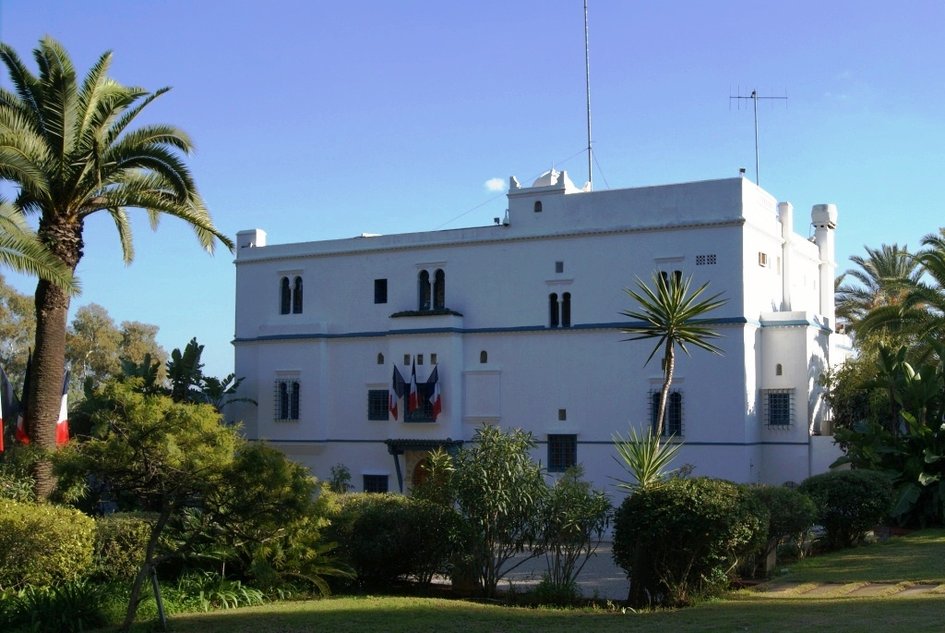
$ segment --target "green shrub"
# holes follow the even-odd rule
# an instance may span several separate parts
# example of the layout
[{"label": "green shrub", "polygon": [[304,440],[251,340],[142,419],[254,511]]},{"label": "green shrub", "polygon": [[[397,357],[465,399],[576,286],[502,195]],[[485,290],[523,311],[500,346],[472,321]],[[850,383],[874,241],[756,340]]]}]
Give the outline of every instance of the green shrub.
[{"label": "green shrub", "polygon": [[852,546],[862,541],[868,531],[874,527],[887,515],[893,498],[892,487],[888,477],[876,471],[858,470],[833,471],[810,477],[799,486],[798,490],[811,498],[817,509],[817,520],[825,529],[828,548],[834,549]]},{"label": "green shrub", "polygon": [[631,602],[635,604],[686,605],[697,599],[714,595],[728,587],[731,574],[741,557],[757,548],[763,537],[768,519],[766,510],[742,487],[726,481],[706,478],[672,479],[657,486],[639,490],[625,500],[616,512],[613,548],[614,561],[631,577]]},{"label": "green shrub", "polygon": [[144,560],[145,550],[150,536],[153,520],[149,516],[136,513],[116,513],[95,518],[95,537],[93,567],[93,574],[96,578],[106,580],[131,580],[139,570]]},{"label": "green shrub", "polygon": [[414,576],[423,584],[429,583],[434,573],[444,571],[452,549],[452,539],[458,528],[460,519],[454,511],[431,502],[393,494],[349,493],[338,497],[339,508],[332,518],[331,537],[339,543],[338,553],[354,568],[359,583],[368,587],[383,586],[400,578]]},{"label": "green shrub", "polygon": [[34,633],[65,633],[78,632],[106,625],[108,620],[104,607],[107,600],[108,586],[92,583],[84,579],[50,586],[28,586],[18,591],[5,592],[0,600],[0,629],[5,630],[22,630]]},{"label": "green shrub", "polygon": [[764,561],[783,544],[794,543],[801,554],[807,541],[807,535],[817,518],[817,508],[808,496],[794,489],[783,486],[758,485],[749,487],[750,494],[768,511],[768,520],[765,530],[764,542],[757,552],[760,562]]},{"label": "green shrub", "polygon": [[60,582],[76,580],[88,574],[92,562],[94,523],[91,518],[76,510],[44,504],[23,503],[0,498],[0,588],[20,588],[28,585],[45,586]]}]

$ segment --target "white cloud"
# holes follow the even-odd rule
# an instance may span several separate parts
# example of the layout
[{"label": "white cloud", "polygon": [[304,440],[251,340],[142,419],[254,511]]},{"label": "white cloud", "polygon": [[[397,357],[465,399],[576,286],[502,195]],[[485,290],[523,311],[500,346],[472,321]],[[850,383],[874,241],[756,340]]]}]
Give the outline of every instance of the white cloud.
[{"label": "white cloud", "polygon": [[506,183],[503,178],[495,177],[496,178],[491,178],[485,181],[484,185],[487,190],[491,192],[501,192],[505,191],[506,187]]}]

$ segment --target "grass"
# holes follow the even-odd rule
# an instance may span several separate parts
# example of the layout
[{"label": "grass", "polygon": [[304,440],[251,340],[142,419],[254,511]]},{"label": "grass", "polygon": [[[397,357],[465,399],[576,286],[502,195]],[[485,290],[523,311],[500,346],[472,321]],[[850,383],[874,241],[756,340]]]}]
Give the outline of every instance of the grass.
[{"label": "grass", "polygon": [[[550,633],[592,630],[598,633],[700,632],[704,631],[737,632],[789,632],[848,633],[882,631],[939,632],[945,629],[945,593],[938,591],[916,595],[815,598],[789,592],[777,595],[742,590],[720,600],[681,610],[623,612],[618,606],[596,609],[537,609],[505,607],[465,601],[407,597],[339,597],[318,601],[286,602],[250,608],[174,616],[171,623],[174,633],[299,633],[319,630],[340,633],[375,631],[413,633],[479,633],[540,631]],[[854,585],[875,582],[906,582],[945,583],[945,530],[935,530],[806,560],[792,566],[782,579],[791,583],[844,583]],[[153,630],[149,624],[142,624],[135,630],[141,632]]]}]

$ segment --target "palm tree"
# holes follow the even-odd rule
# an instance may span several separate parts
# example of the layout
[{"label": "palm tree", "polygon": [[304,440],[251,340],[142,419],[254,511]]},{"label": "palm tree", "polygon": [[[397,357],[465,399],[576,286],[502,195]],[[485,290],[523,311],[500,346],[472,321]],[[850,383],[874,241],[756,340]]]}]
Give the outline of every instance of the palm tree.
[{"label": "palm tree", "polygon": [[851,329],[856,331],[864,318],[874,309],[884,306],[898,306],[904,300],[908,293],[918,285],[922,274],[918,259],[909,253],[907,246],[882,244],[877,250],[866,246],[866,256],[851,256],[849,260],[857,266],[846,271],[837,279],[836,296],[836,312],[838,317],[847,321]]},{"label": "palm tree", "polygon": [[[154,124],[129,129],[139,113],[169,89],[152,92],[119,84],[107,76],[112,53],[103,54],[79,83],[69,55],[58,42],[46,36],[33,52],[40,74],[34,75],[9,46],[0,43],[0,59],[7,69],[14,91],[0,90],[0,178],[19,189],[15,204],[25,214],[39,216],[38,237],[71,272],[75,270],[84,252],[83,227],[86,218],[100,210],[109,214],[117,230],[126,264],[134,258],[127,208],[145,209],[154,229],[161,214],[177,217],[191,225],[201,246],[212,253],[216,239],[232,249],[232,243],[215,228],[190,172],[180,156],[192,150],[190,138],[175,126]],[[35,295],[37,325],[27,404],[29,432],[34,443],[49,450],[55,449],[55,423],[60,405],[69,294],[45,280],[39,280]],[[49,461],[42,461],[35,470],[38,496],[47,497],[54,484]]]},{"label": "palm tree", "polygon": [[78,282],[64,264],[49,251],[37,238],[27,225],[22,216],[10,203],[0,199],[0,264],[8,267],[20,273],[41,277],[70,293],[76,293],[79,288]]},{"label": "palm tree", "polygon": [[903,284],[897,301],[878,305],[865,314],[856,326],[857,331],[869,336],[881,333],[898,336],[898,343],[919,343],[918,350],[920,356],[931,350],[928,343],[945,339],[945,227],[937,233],[929,234],[922,238],[923,249],[913,257],[916,272],[909,279],[908,285]]},{"label": "palm tree", "polygon": [[639,303],[639,310],[625,310],[620,313],[641,323],[622,328],[623,333],[634,334],[627,340],[658,339],[645,364],[663,349],[662,366],[664,376],[657,417],[656,438],[662,435],[666,405],[675,367],[675,350],[677,346],[689,356],[688,344],[721,355],[723,351],[708,340],[720,336],[712,327],[704,322],[703,316],[728,302],[719,293],[707,298],[699,299],[707,288],[708,282],[691,292],[692,276],[685,278],[677,271],[672,274],[661,272],[654,272],[652,288],[637,277],[639,292],[628,288],[624,291]]}]

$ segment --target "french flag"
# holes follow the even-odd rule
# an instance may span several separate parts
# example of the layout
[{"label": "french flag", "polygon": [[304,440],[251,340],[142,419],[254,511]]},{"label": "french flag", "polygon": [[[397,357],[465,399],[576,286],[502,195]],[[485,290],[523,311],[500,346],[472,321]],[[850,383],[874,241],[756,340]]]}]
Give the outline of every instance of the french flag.
[{"label": "french flag", "polygon": [[30,439],[25,429],[26,406],[29,390],[29,378],[31,371],[31,349],[27,361],[26,370],[22,393],[22,400],[17,412],[17,420],[14,435],[16,440],[22,444],[30,444]]},{"label": "french flag", "polygon": [[389,410],[395,420],[398,420],[398,407],[400,398],[403,397],[405,382],[396,366],[394,366],[392,375],[391,386],[389,392]]},{"label": "french flag", "polygon": [[419,406],[418,389],[416,377],[416,365],[414,361],[412,368],[408,406],[408,411],[411,412],[415,411]]},{"label": "french flag", "polygon": [[440,386],[438,376],[438,366],[435,366],[430,376],[427,381],[430,395],[428,398],[432,405],[433,420],[435,421],[442,409]]},{"label": "french flag", "polygon": [[67,370],[64,375],[60,411],[56,428],[56,440],[57,446],[67,443],[69,439],[68,414],[68,391],[71,372]]},{"label": "french flag", "polygon": [[4,452],[4,420],[12,424],[15,417],[15,412],[19,405],[13,387],[1,366],[0,369],[0,452]]}]

